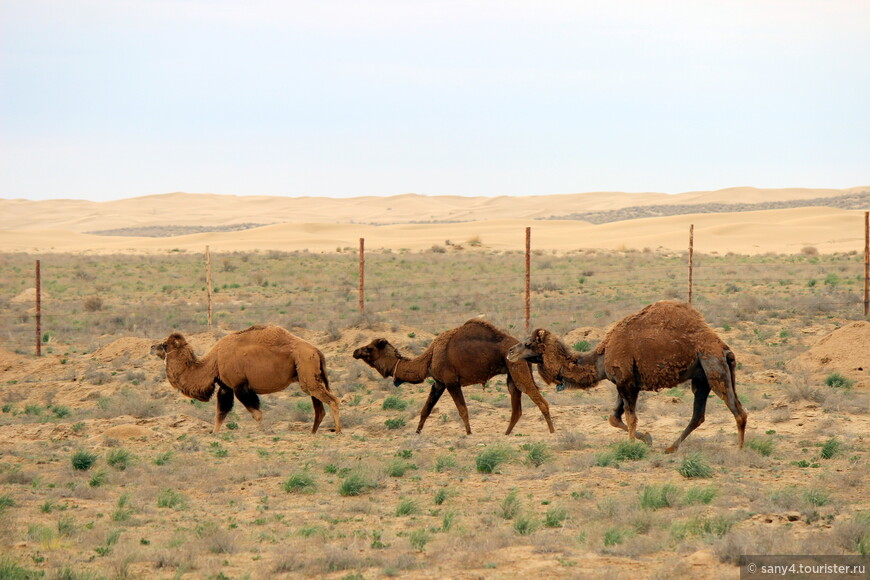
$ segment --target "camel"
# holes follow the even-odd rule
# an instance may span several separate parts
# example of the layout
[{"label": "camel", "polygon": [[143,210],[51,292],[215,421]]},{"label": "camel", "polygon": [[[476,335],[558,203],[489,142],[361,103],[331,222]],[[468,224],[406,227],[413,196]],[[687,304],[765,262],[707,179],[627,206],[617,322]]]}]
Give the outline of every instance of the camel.
[{"label": "camel", "polygon": [[416,433],[420,433],[426,421],[445,389],[449,392],[463,421],[467,434],[471,434],[468,412],[462,390],[463,385],[483,384],[496,375],[507,374],[507,384],[511,399],[512,412],[506,434],[510,434],[522,414],[521,399],[522,393],[526,393],[539,407],[551,433],[555,431],[550,415],[548,404],[539,391],[532,374],[530,364],[525,361],[509,362],[506,358],[509,348],[518,343],[516,339],[484,320],[472,319],[461,326],[442,333],[436,337],[423,354],[413,359],[406,358],[384,338],[378,338],[354,351],[353,358],[362,360],[385,377],[393,377],[395,387],[405,382],[417,384],[430,377],[434,380],[427,400],[422,408]]},{"label": "camel", "polygon": [[199,360],[181,333],[170,334],[165,341],[153,344],[150,352],[164,360],[168,382],[184,395],[203,402],[209,401],[217,388],[217,409],[213,433],[219,431],[236,398],[245,406],[261,429],[263,416],[258,395],[279,392],[298,380],[302,390],[311,397],[315,413],[312,433],[316,433],[325,413],[323,403],[329,405],[335,424],[336,434],[341,432],[338,398],[330,391],[324,357],[316,347],[279,326],[259,325],[227,335],[220,339],[206,355]]},{"label": "camel", "polygon": [[[706,323],[700,313],[688,304],[676,301],[660,301],[620,320],[607,334],[593,352],[575,355],[554,335],[545,329],[535,329],[527,340],[512,347],[507,360],[516,361],[524,360],[538,364],[539,374],[545,382],[568,388],[589,389],[607,378],[617,387],[617,403],[609,419],[610,425],[627,431],[630,437],[653,443],[649,433],[637,436],[636,402],[640,391],[658,391],[691,380],[694,397],[693,416],[679,438],[664,452],[673,453],[690,433],[704,422],[707,399],[711,390],[723,400],[736,419],[739,440],[738,447],[743,448],[747,414],[736,394],[735,381],[736,360],[734,354]],[[621,420],[624,411],[627,425]]]}]

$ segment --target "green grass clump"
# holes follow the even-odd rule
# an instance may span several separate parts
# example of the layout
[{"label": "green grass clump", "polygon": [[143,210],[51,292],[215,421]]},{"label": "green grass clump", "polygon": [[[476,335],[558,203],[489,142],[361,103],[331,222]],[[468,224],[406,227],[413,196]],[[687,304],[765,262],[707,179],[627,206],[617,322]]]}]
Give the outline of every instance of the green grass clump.
[{"label": "green grass clump", "polygon": [[96,454],[86,450],[80,450],[75,452],[71,458],[71,462],[74,469],[80,471],[87,471],[94,465],[98,458]]},{"label": "green grass clump", "polygon": [[495,472],[500,465],[510,460],[512,456],[511,450],[504,446],[500,445],[495,445],[486,449],[479,454],[476,459],[476,467],[478,472],[490,474]]},{"label": "green grass clump", "polygon": [[760,437],[758,438],[751,438],[746,443],[747,447],[766,457],[771,455],[775,448],[775,441],[770,437]]},{"label": "green grass clump", "polygon": [[641,507],[653,511],[675,505],[679,491],[676,487],[670,484],[665,484],[661,486],[645,486],[641,494],[640,501]]},{"label": "green grass clump", "polygon": [[171,462],[173,453],[170,450],[161,454],[159,454],[155,457],[154,462],[155,465],[162,466],[167,464]]},{"label": "green grass clump", "polygon": [[804,499],[806,503],[812,506],[817,507],[828,505],[832,501],[830,495],[824,491],[819,489],[809,489],[804,492]]},{"label": "green grass clump", "polygon": [[551,506],[545,514],[544,525],[550,528],[561,528],[568,516],[568,511],[564,507],[556,506]]},{"label": "green grass clump", "polygon": [[7,494],[3,494],[5,495],[0,495],[0,513],[3,513],[6,509],[15,505],[15,503],[11,496]]},{"label": "green grass clump", "polygon": [[408,499],[400,501],[397,507],[396,512],[396,516],[405,516],[415,514],[419,512],[419,508],[417,504],[414,500]]},{"label": "green grass clump", "polygon": [[120,496],[116,504],[117,508],[112,515],[112,520],[116,522],[123,522],[128,521],[135,511],[130,504],[130,493],[125,493]]},{"label": "green grass clump", "polygon": [[517,490],[514,489],[510,491],[506,497],[503,500],[501,504],[501,516],[505,519],[512,519],[516,517],[520,510],[521,506],[520,502],[517,496]]},{"label": "green grass clump", "polygon": [[100,487],[108,481],[108,476],[106,472],[102,470],[100,470],[93,473],[88,483],[90,487]]},{"label": "green grass clump", "polygon": [[44,572],[27,569],[17,564],[17,562],[10,557],[5,555],[0,558],[0,577],[4,580],[35,580],[44,578]]},{"label": "green grass clump", "polygon": [[586,352],[590,350],[591,346],[590,342],[586,340],[580,340],[572,345],[573,350],[579,352]]},{"label": "green grass clump", "polygon": [[388,429],[393,430],[401,428],[405,426],[405,422],[404,418],[392,418],[385,420],[385,425]]},{"label": "green grass clump", "polygon": [[697,505],[701,504],[706,505],[710,504],[717,494],[717,489],[713,487],[709,487],[693,486],[687,490],[681,502],[687,505]]},{"label": "green grass clump", "polygon": [[688,479],[707,478],[711,478],[714,474],[714,470],[704,460],[699,453],[693,453],[685,456],[677,470],[682,476]]},{"label": "green grass clump", "polygon": [[386,468],[386,474],[391,477],[403,477],[408,470],[417,469],[417,466],[401,458],[393,458]]},{"label": "green grass clump", "polygon": [[720,515],[714,515],[712,516],[699,516],[688,521],[674,522],[671,526],[671,534],[674,539],[680,541],[692,536],[705,537],[722,537],[730,530],[734,523],[730,518]]},{"label": "green grass clump", "polygon": [[603,542],[605,546],[610,547],[623,543],[628,535],[626,531],[616,528],[611,528],[606,530],[603,537]]},{"label": "green grass clump", "polygon": [[294,473],[283,483],[282,487],[286,493],[312,493],[316,491],[316,485],[313,477],[308,470],[303,470]]},{"label": "green grass clump", "polygon": [[451,455],[441,455],[436,458],[435,469],[439,473],[450,470],[456,467],[456,462],[455,458]]},{"label": "green grass clump", "polygon": [[539,467],[552,459],[552,454],[546,444],[541,442],[523,444],[521,448],[525,451],[525,457],[523,461],[526,465],[537,467]]},{"label": "green grass clump", "polygon": [[413,531],[408,535],[409,543],[415,550],[422,551],[424,550],[426,545],[431,539],[431,535],[424,529],[418,529]]},{"label": "green grass clump", "polygon": [[520,535],[530,535],[539,527],[538,521],[534,519],[531,515],[525,514],[519,514],[514,520],[513,528],[516,533]]},{"label": "green grass clump", "polygon": [[822,445],[820,454],[822,458],[826,459],[830,459],[837,455],[840,451],[842,446],[841,442],[835,437],[832,437]]},{"label": "green grass clump", "polygon": [[434,503],[437,505],[442,505],[450,496],[450,492],[443,488],[438,490],[435,494],[434,499]]},{"label": "green grass clump", "polygon": [[855,385],[855,381],[847,377],[836,371],[835,371],[826,376],[825,381],[824,381],[827,386],[833,388],[850,389]]},{"label": "green grass clump", "polygon": [[385,398],[382,404],[382,410],[397,410],[402,411],[406,410],[408,404],[400,396],[396,394],[392,394]]},{"label": "green grass clump", "polygon": [[125,471],[132,461],[132,455],[128,450],[121,448],[113,449],[107,454],[106,462],[112,467],[120,471]]},{"label": "green grass clump", "polygon": [[378,486],[377,484],[360,472],[356,471],[348,473],[339,486],[339,493],[343,496],[358,496]]},{"label": "green grass clump", "polygon": [[61,405],[56,405],[51,407],[52,413],[58,418],[65,418],[71,416],[71,411],[68,407]]},{"label": "green grass clump", "polygon": [[158,493],[157,502],[157,506],[160,508],[167,508],[177,510],[181,510],[187,508],[187,501],[183,494],[172,489],[163,489]]},{"label": "green grass clump", "polygon": [[614,457],[618,461],[630,460],[635,461],[645,458],[649,452],[649,446],[642,441],[634,440],[626,440],[618,443],[613,446]]}]

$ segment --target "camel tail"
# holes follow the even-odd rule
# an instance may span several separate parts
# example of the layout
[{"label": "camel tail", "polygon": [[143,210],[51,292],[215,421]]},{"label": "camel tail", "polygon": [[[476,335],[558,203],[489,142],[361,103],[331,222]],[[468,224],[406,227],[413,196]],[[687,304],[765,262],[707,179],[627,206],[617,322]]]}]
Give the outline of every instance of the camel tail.
[{"label": "camel tail", "polygon": [[730,371],[730,385],[731,391],[735,393],[736,397],[736,357],[732,351],[728,350],[726,353],[726,359],[728,367]]},{"label": "camel tail", "polygon": [[320,378],[324,386],[327,391],[331,392],[328,379],[328,375],[326,369],[326,364],[325,357],[322,352],[318,351],[319,359],[320,363],[319,368],[319,372]]}]

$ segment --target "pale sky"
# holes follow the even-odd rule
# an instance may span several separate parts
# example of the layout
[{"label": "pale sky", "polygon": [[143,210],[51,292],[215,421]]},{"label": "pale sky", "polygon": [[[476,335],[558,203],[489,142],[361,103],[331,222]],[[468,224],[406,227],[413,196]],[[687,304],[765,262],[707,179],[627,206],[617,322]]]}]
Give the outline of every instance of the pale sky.
[{"label": "pale sky", "polygon": [[529,1],[323,0],[316,2],[263,0],[0,0],[0,198],[106,200],[177,191],[231,194],[341,197],[406,194],[493,196],[619,191],[676,193],[738,186],[843,188],[870,184],[870,3],[866,0],[673,0]]}]

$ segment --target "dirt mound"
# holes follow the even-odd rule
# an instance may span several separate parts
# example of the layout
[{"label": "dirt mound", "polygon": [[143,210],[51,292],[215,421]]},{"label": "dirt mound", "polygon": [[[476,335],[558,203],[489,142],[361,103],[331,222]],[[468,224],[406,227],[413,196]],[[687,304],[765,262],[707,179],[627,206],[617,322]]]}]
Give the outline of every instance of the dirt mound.
[{"label": "dirt mound", "polygon": [[587,342],[590,347],[597,345],[605,335],[606,331],[604,329],[593,327],[584,327],[575,329],[566,334],[562,338],[562,340],[567,346],[572,347],[576,344],[584,341]]},{"label": "dirt mound", "polygon": [[27,360],[25,356],[19,355],[1,347],[0,348],[0,370],[9,370],[24,363]]},{"label": "dirt mound", "polygon": [[794,360],[793,364],[807,369],[814,373],[821,374],[827,374],[835,371],[866,384],[870,384],[870,322],[862,321],[856,321],[837,329],[820,339],[817,344],[809,349]]},{"label": "dirt mound", "polygon": [[[10,299],[10,303],[20,304],[18,303],[35,304],[36,296],[36,288],[27,288],[16,296]],[[44,300],[51,297],[43,289],[41,292],[41,299]]]},{"label": "dirt mound", "polygon": [[150,352],[150,348],[154,341],[147,339],[130,337],[126,337],[114,341],[105,345],[97,350],[91,355],[93,359],[105,362],[110,362],[122,357],[128,357],[136,359],[141,359],[146,357]]}]

